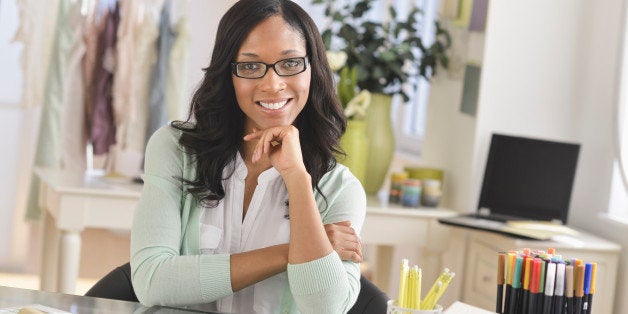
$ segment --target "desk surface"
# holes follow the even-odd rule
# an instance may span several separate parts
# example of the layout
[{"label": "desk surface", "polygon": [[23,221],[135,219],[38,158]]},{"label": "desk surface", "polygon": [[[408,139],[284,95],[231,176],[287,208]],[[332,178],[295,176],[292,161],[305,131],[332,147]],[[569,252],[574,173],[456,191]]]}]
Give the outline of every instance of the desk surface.
[{"label": "desk surface", "polygon": [[[41,180],[40,204],[46,215],[45,231],[46,235],[43,249],[44,263],[41,274],[43,290],[51,291],[74,292],[80,256],[80,232],[86,228],[131,229],[134,209],[141,194],[142,184],[133,184],[129,178],[111,178],[100,176],[91,176],[80,173],[70,173],[59,170],[36,168],[35,172]],[[438,254],[444,250],[447,236],[437,222],[437,218],[453,216],[455,212],[442,208],[409,208],[394,204],[388,204],[386,194],[381,197],[369,196],[367,201],[366,218],[361,232],[363,244],[404,246],[430,253]],[[60,237],[55,236],[60,232]]]},{"label": "desk surface", "polygon": [[87,314],[110,313],[147,313],[170,314],[201,313],[200,311],[163,307],[144,307],[139,303],[73,295],[57,293],[0,286],[0,310],[4,308],[20,307],[37,304],[63,311],[74,313]]},{"label": "desk surface", "polygon": [[82,194],[111,195],[121,197],[139,198],[141,193],[142,184],[133,183],[131,178],[123,177],[111,177],[96,175],[86,175],[82,173],[74,173],[56,169],[36,168],[34,170],[35,174],[49,186],[58,192]]},{"label": "desk surface", "polygon": [[[35,168],[35,172],[46,184],[57,192],[69,194],[74,194],[126,197],[132,199],[139,199],[141,194],[142,184],[133,183],[131,179],[126,177],[109,177],[96,175],[92,176],[79,173],[70,173],[60,170],[55,169]],[[396,217],[415,217],[434,218],[449,217],[454,215],[455,213],[448,209],[427,207],[413,208],[404,207],[398,204],[388,204],[386,197],[369,195],[367,201],[367,212],[371,214],[379,214]]]}]

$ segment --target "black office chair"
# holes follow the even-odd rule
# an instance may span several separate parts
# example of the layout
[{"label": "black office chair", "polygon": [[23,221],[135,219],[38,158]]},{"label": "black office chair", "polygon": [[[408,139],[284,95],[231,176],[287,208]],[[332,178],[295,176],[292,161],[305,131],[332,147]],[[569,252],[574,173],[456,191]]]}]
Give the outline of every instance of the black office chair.
[{"label": "black office chair", "polygon": [[95,297],[119,300],[139,302],[131,284],[131,272],[130,263],[127,263],[114,269],[104,277],[98,281],[95,285],[86,292],[85,296]]},{"label": "black office chair", "polygon": [[[128,301],[139,302],[131,284],[131,273],[130,262],[116,268],[96,283],[85,295],[86,296]],[[386,313],[387,307],[388,296],[362,275],[360,279],[361,285],[361,289],[355,304],[348,312],[348,314],[382,314]]]}]

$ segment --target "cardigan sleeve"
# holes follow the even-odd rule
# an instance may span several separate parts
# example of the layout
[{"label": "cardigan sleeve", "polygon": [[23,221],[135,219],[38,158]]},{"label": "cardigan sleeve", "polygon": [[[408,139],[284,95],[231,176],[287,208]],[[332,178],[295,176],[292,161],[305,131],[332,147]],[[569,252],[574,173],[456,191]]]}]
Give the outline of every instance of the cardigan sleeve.
[{"label": "cardigan sleeve", "polygon": [[184,153],[178,142],[181,133],[170,127],[165,127],[158,130],[150,139],[146,149],[144,184],[140,199],[135,211],[131,237],[131,252],[132,284],[140,302],[146,306],[161,305],[169,306],[208,303],[233,293],[231,289],[230,268],[230,256],[226,254],[181,256],[182,234],[182,210],[183,188],[181,181],[184,171]]},{"label": "cardigan sleeve", "polygon": [[[295,302],[301,313],[345,313],[352,307],[356,300],[360,289],[360,271],[359,264],[348,261],[342,261],[337,253],[333,251],[328,255],[316,260],[300,264],[289,264],[287,269],[290,288]],[[326,198],[317,193],[317,201],[324,224],[333,223],[346,220],[351,221],[352,227],[359,233],[365,218],[366,208],[366,198],[365,193],[359,181],[343,165],[337,165],[335,169],[324,176],[319,185]]]}]

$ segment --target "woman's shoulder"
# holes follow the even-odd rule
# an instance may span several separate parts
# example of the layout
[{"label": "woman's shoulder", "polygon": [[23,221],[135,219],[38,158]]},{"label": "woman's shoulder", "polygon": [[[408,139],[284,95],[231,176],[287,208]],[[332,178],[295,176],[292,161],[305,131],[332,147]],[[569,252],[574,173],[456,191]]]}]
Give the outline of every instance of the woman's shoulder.
[{"label": "woman's shoulder", "polygon": [[147,151],[159,151],[180,150],[179,147],[180,147],[179,140],[182,134],[182,131],[170,125],[166,125],[156,130],[151,136],[148,142],[147,147]]},{"label": "woman's shoulder", "polygon": [[319,186],[325,189],[337,190],[340,188],[347,188],[349,187],[362,189],[362,185],[359,181],[347,167],[337,162],[334,167],[323,176],[319,182]]},{"label": "woman's shoulder", "polygon": [[178,143],[183,131],[170,125],[166,125],[156,130],[151,136],[149,140],[149,143],[153,142],[157,142],[161,144],[170,143]]}]

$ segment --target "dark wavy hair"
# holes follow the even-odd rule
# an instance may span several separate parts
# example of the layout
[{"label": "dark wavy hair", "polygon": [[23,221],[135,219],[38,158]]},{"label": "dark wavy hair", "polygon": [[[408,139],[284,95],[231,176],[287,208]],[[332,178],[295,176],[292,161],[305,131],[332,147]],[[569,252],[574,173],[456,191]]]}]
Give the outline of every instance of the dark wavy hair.
[{"label": "dark wavy hair", "polygon": [[240,0],[233,5],[222,18],[219,24],[214,49],[209,67],[204,69],[205,74],[200,86],[193,96],[189,115],[186,121],[175,121],[171,125],[182,132],[179,142],[196,163],[196,177],[192,179],[182,179],[187,191],[193,194],[202,202],[210,206],[215,206],[226,195],[221,182],[231,177],[232,173],[223,178],[223,169],[234,160],[243,143],[245,116],[237,104],[232,78],[230,64],[234,61],[242,43],[253,28],[269,17],[279,15],[297,32],[304,37],[311,66],[311,79],[309,97],[304,108],[295,120],[294,125],[299,131],[301,147],[305,166],[312,178],[313,188],[320,192],[318,181],[337,164],[333,153],[342,154],[338,142],[346,127],[346,120],[335,92],[333,75],[326,57],[326,50],[319,32],[311,18],[301,7],[289,0]]}]

